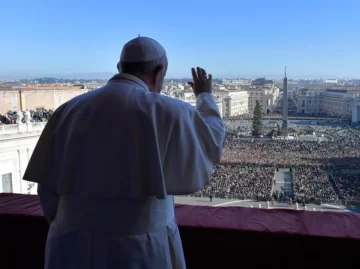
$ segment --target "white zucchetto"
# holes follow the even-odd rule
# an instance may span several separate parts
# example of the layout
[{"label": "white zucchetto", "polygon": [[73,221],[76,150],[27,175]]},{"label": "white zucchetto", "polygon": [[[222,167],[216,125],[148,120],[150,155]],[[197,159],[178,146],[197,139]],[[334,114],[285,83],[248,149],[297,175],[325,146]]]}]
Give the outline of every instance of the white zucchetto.
[{"label": "white zucchetto", "polygon": [[166,51],[156,40],[146,37],[139,37],[131,40],[127,43],[123,47],[120,59],[120,62],[136,63],[152,61],[157,60],[161,58],[166,55]]}]

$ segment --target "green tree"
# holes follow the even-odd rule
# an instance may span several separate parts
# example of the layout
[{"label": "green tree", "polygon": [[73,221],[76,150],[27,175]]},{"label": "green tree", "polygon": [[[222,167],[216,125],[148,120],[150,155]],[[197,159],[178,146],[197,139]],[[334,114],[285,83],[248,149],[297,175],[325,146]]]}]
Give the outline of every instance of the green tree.
[{"label": "green tree", "polygon": [[256,99],[256,104],[254,109],[253,118],[252,129],[253,127],[252,134],[254,136],[264,135],[263,134],[263,130],[262,115],[261,106],[259,101],[257,100]]}]

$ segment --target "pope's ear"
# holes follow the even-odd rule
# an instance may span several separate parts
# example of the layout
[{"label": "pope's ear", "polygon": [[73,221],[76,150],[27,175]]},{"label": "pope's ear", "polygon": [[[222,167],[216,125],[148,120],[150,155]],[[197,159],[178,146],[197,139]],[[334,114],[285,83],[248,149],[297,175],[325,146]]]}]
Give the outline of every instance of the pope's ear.
[{"label": "pope's ear", "polygon": [[152,73],[152,77],[153,77],[155,81],[153,82],[161,80],[163,76],[164,65],[163,67],[163,65],[159,65],[157,66],[156,66]]},{"label": "pope's ear", "polygon": [[120,69],[119,66],[120,68],[120,63],[118,61],[117,65],[117,69],[120,73]]},{"label": "pope's ear", "polygon": [[157,76],[161,74],[162,74],[162,72],[164,68],[164,66],[162,65],[158,65],[154,70],[154,72],[156,75]]}]

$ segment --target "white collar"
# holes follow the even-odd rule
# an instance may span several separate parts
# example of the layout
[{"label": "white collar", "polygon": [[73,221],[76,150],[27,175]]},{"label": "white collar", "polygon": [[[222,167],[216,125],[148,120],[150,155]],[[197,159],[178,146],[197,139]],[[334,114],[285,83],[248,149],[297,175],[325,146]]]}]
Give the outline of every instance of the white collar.
[{"label": "white collar", "polygon": [[139,78],[133,75],[125,73],[120,73],[113,76],[111,80],[122,79],[131,81],[139,85],[147,91],[149,91],[149,89],[145,82]]}]

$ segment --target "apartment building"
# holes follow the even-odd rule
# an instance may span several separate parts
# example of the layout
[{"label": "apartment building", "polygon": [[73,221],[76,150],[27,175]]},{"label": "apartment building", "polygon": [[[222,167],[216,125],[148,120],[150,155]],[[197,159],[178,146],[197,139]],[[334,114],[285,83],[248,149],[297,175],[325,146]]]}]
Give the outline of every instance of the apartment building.
[{"label": "apartment building", "polygon": [[227,85],[234,85],[232,86],[238,85],[243,86],[247,86],[251,85],[251,80],[249,79],[223,79],[222,82],[222,84]]},{"label": "apartment building", "polygon": [[[195,107],[196,107],[196,98],[193,92],[194,91],[182,91],[176,99],[181,100],[190,104]],[[223,117],[223,100],[219,97],[218,97],[213,94],[215,99],[216,104],[219,110],[221,117]]]},{"label": "apartment building", "polygon": [[217,98],[221,99],[222,101],[222,113],[223,117],[227,117],[240,115],[248,113],[248,95],[246,91],[244,90],[218,90],[213,92],[213,95]]},{"label": "apartment building", "polygon": [[218,84],[214,84],[213,83],[212,88],[214,91],[218,91],[227,90],[225,86],[226,85]]},{"label": "apartment building", "polygon": [[353,97],[356,97],[350,92],[345,91],[347,90],[336,91],[328,90],[322,93],[321,94],[321,105],[322,113],[324,113],[328,115],[342,117],[347,118],[351,117],[352,113],[352,101]]},{"label": "apartment building", "polygon": [[248,97],[248,109],[251,114],[254,110],[256,103],[257,99],[260,102],[262,113],[266,114],[267,113],[271,113],[275,110],[276,106],[276,102],[279,96],[280,92],[279,88],[278,88],[273,85],[269,85],[271,86],[252,86],[247,89]]},{"label": "apartment building", "polygon": [[322,113],[321,106],[322,99],[321,98],[321,94],[326,90],[324,89],[311,89],[303,88],[305,89],[300,89],[294,96],[295,100],[294,100],[296,104],[298,113],[307,114],[318,114]]},{"label": "apartment building", "polygon": [[297,112],[304,114],[327,114],[327,115],[345,118],[349,118],[353,116],[354,107],[357,99],[360,95],[360,91],[328,89],[300,89],[294,96],[297,107]]}]

